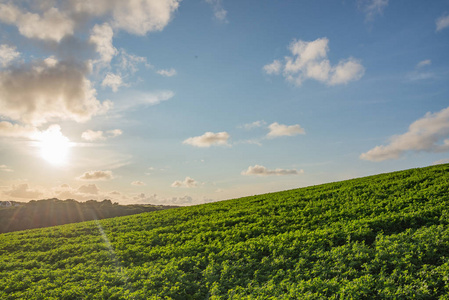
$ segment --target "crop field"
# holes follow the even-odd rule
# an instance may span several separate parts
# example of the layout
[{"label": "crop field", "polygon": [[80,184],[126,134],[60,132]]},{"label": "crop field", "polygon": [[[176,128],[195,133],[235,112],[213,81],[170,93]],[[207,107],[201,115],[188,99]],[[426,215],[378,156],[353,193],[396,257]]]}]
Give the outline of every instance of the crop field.
[{"label": "crop field", "polygon": [[0,299],[413,299],[449,299],[449,165],[438,165],[286,191],[207,204],[146,213],[136,215],[0,234]]}]

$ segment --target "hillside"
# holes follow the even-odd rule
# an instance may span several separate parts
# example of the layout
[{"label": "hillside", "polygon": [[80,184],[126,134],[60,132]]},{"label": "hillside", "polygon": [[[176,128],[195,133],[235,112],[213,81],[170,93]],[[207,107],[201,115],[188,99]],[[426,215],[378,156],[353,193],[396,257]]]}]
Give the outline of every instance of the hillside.
[{"label": "hillside", "polygon": [[273,299],[449,299],[449,164],[418,169],[414,169],[287,191],[201,205],[146,213],[130,216],[9,233],[0,235],[0,299],[9,299]]},{"label": "hillside", "polygon": [[111,200],[104,200],[100,202],[94,200],[90,200],[85,202],[78,202],[72,199],[62,200],[54,198],[53,199],[33,200],[27,203],[17,203],[13,206],[0,208],[0,233],[3,233],[28,229],[47,227],[85,221],[130,215],[177,207],[175,206],[136,205],[120,205],[116,203],[112,203]]}]

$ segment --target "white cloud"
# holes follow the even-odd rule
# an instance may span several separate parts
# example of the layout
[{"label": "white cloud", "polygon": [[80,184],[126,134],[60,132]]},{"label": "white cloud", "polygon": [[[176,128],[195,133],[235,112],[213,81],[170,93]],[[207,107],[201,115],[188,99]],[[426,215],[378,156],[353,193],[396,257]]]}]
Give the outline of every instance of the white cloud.
[{"label": "white cloud", "polygon": [[125,50],[121,49],[118,58],[119,63],[118,64],[120,69],[124,71],[128,72],[132,74],[138,71],[138,67],[141,63],[147,67],[153,67],[148,63],[146,58],[131,54],[127,53]]},{"label": "white cloud", "polygon": [[426,59],[421,61],[416,64],[415,69],[407,74],[406,73],[406,78],[410,81],[415,81],[431,79],[437,77],[434,73],[426,71],[423,71],[424,68],[432,63],[430,59]]},{"label": "white cloud", "polygon": [[389,0],[359,0],[358,5],[359,3],[359,7],[366,15],[366,21],[372,21],[376,15],[380,15],[382,14],[384,10],[388,5]]},{"label": "white cloud", "polygon": [[416,68],[421,68],[425,66],[431,65],[431,60],[429,59],[425,59],[427,60],[420,61],[416,66]]},{"label": "white cloud", "polygon": [[114,178],[112,171],[89,171],[87,172],[86,172],[82,175],[77,178],[77,179],[81,180],[92,181],[101,181],[110,180]]},{"label": "white cloud", "polygon": [[261,145],[262,147],[262,144],[260,140],[258,139],[248,139],[246,140],[238,141],[233,144],[245,144],[256,145],[260,147]]},{"label": "white cloud", "polygon": [[247,130],[251,130],[252,129],[261,127],[265,125],[266,123],[265,121],[261,120],[257,121],[255,121],[251,123],[244,124],[242,127]]},{"label": "white cloud", "polygon": [[408,131],[401,135],[396,135],[390,138],[390,143],[386,145],[377,146],[367,152],[360,155],[360,159],[375,161],[381,161],[391,159],[397,159],[407,151],[414,151],[418,152],[422,151],[429,152],[444,152],[449,151],[449,121],[449,107],[435,113],[428,113],[422,118],[417,120],[410,125]]},{"label": "white cloud", "polygon": [[89,184],[87,185],[83,185],[78,188],[78,192],[88,194],[98,194],[99,190],[99,188],[94,184]]},{"label": "white cloud", "polygon": [[8,66],[11,62],[17,59],[20,55],[20,53],[16,51],[16,47],[7,45],[6,44],[2,44],[1,46],[0,44],[0,65],[4,68]]},{"label": "white cloud", "polygon": [[298,175],[303,173],[305,172],[301,169],[302,170],[290,169],[280,169],[278,168],[274,170],[270,170],[263,166],[259,165],[254,165],[256,166],[249,166],[247,170],[241,172],[242,175],[250,175],[265,176],[274,175],[278,176],[291,175]]},{"label": "white cloud", "polygon": [[329,49],[328,45],[329,41],[327,38],[321,38],[313,41],[293,41],[289,46],[289,50],[293,56],[285,56],[285,64],[276,59],[273,63],[264,66],[263,68],[267,74],[279,74],[283,67],[282,75],[289,81],[297,85],[301,85],[304,80],[309,79],[313,79],[325,83],[329,85],[346,84],[351,81],[358,80],[364,75],[364,68],[360,61],[351,57],[344,60],[340,60],[336,66],[332,66],[327,57]]},{"label": "white cloud", "polygon": [[432,79],[436,77],[436,76],[434,73],[430,72],[422,72],[414,71],[407,74],[406,77],[409,81],[416,81]]},{"label": "white cloud", "polygon": [[75,27],[75,22],[65,13],[60,11],[56,8],[52,7],[40,14],[31,12],[24,12],[18,7],[10,3],[4,4],[3,2],[0,6],[0,20],[4,23],[16,26],[21,34],[27,38],[31,38],[54,41],[58,42],[67,35],[72,35]]},{"label": "white cloud", "polygon": [[221,0],[206,0],[206,2],[210,4],[212,7],[214,14],[215,18],[220,21],[226,23],[228,22],[226,16],[227,18],[227,11],[223,8]]},{"label": "white cloud", "polygon": [[138,186],[145,186],[146,184],[144,182],[140,181],[135,181],[131,182],[131,185]]},{"label": "white cloud", "polygon": [[89,41],[96,45],[96,51],[99,53],[100,57],[99,63],[103,65],[108,65],[111,61],[114,56],[117,55],[117,49],[113,46],[112,42],[113,36],[113,30],[107,22],[102,25],[96,25],[93,27],[91,35]]},{"label": "white cloud", "polygon": [[54,56],[50,56],[50,57],[45,58],[43,61],[44,64],[49,67],[55,67],[57,65],[58,61]]},{"label": "white cloud", "polygon": [[179,0],[145,0],[123,1],[118,1],[100,0],[100,2],[105,2],[111,6],[113,18],[113,24],[118,28],[126,30],[127,32],[139,35],[144,35],[151,31],[161,31],[170,22],[172,15],[177,9],[179,5]]},{"label": "white cloud", "polygon": [[211,132],[207,132],[201,136],[193,137],[187,139],[183,141],[183,144],[187,144],[198,147],[209,147],[215,145],[228,145],[228,140],[231,136],[226,132],[221,132],[215,133]]},{"label": "white cloud", "polygon": [[91,141],[101,140],[105,140],[106,138],[103,133],[103,131],[98,131],[88,130],[84,132],[83,132],[81,136],[84,140]]},{"label": "white cloud", "polygon": [[92,116],[106,112],[113,104],[108,101],[100,102],[96,97],[96,90],[91,86],[91,82],[85,77],[87,70],[86,65],[67,62],[58,62],[51,67],[47,63],[41,62],[10,70],[0,72],[0,116],[29,124],[40,125],[56,119],[77,121],[82,122],[89,120]]},{"label": "white cloud", "polygon": [[352,58],[348,58],[350,59],[340,61],[337,66],[333,68],[333,71],[329,83],[330,85],[345,84],[349,82],[355,80],[359,80],[363,76],[364,72],[364,67],[361,65],[359,60]]},{"label": "white cloud", "polygon": [[172,69],[164,69],[156,71],[158,74],[166,77],[171,77],[176,75],[177,73],[175,69],[171,68]]},{"label": "white cloud", "polygon": [[189,188],[193,188],[198,186],[198,182],[194,180],[194,179],[187,176],[184,180],[185,181],[176,181],[171,184],[171,187],[178,187]]},{"label": "white cloud", "polygon": [[115,28],[124,30],[132,34],[143,35],[151,31],[160,31],[170,22],[173,12],[176,11],[179,5],[179,0],[143,0],[121,1],[99,0],[94,1],[80,0],[70,0],[71,10],[81,13],[87,14],[91,16],[97,16],[112,15],[111,23]]},{"label": "white cloud", "polygon": [[125,85],[122,79],[121,75],[117,74],[109,73],[107,73],[101,85],[104,87],[107,86],[111,88],[113,92],[117,92],[119,87],[124,86],[126,86]]},{"label": "white cloud", "polygon": [[7,137],[14,137],[31,138],[37,134],[39,132],[36,127],[32,126],[25,126],[17,124],[13,124],[9,122],[5,121],[1,121],[0,124],[0,136]]},{"label": "white cloud", "polygon": [[445,15],[447,16],[442,16],[436,20],[436,30],[439,31],[444,29],[448,27],[449,27],[449,15]]},{"label": "white cloud", "polygon": [[123,134],[123,131],[119,129],[113,129],[115,130],[111,130],[107,131],[108,137],[115,137],[119,136]]},{"label": "white cloud", "polygon": [[123,133],[122,130],[118,129],[110,130],[105,133],[106,132],[100,131],[94,131],[89,129],[89,130],[84,131],[81,136],[84,140],[90,141],[105,140],[108,138],[113,138],[119,136]]},{"label": "white cloud", "polygon": [[274,60],[272,63],[264,66],[263,69],[267,74],[273,74],[277,75],[281,72],[283,65],[280,60]]},{"label": "white cloud", "polygon": [[[0,21],[7,24],[16,26],[21,34],[26,37],[59,42],[66,36],[74,34],[74,30],[80,25],[88,23],[92,18],[99,18],[110,23],[113,28],[124,30],[133,34],[144,35],[152,31],[161,31],[171,20],[173,14],[179,6],[179,0],[143,0],[121,1],[99,0],[92,1],[82,0],[70,0],[63,3],[51,2],[51,5],[27,5],[26,1],[18,1],[11,3],[0,3]],[[25,11],[25,8],[34,9],[34,11]],[[20,4],[22,7],[15,6]]]},{"label": "white cloud", "polygon": [[7,166],[5,165],[0,165],[0,171],[7,172],[13,172],[13,170]]},{"label": "white cloud", "polygon": [[37,190],[31,189],[27,183],[22,183],[24,184],[13,185],[10,190],[9,190],[2,192],[6,195],[16,198],[26,198],[31,199],[40,197],[43,193]]},{"label": "white cloud", "polygon": [[267,135],[268,138],[273,138],[283,136],[292,136],[300,134],[305,134],[305,131],[299,124],[287,126],[287,125],[280,124],[276,122],[274,122],[268,126],[269,130],[270,130],[268,134]]}]

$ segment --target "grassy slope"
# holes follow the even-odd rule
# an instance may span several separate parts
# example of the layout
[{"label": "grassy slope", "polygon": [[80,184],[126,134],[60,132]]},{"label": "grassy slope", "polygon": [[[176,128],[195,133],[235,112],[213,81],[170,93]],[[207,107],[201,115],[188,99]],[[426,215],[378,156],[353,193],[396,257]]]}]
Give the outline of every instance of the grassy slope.
[{"label": "grassy slope", "polygon": [[28,298],[81,299],[233,299],[323,299],[381,299],[390,298],[449,299],[449,164],[419,169],[415,169],[311,187],[208,204],[103,220],[4,234],[0,235],[0,299]]}]

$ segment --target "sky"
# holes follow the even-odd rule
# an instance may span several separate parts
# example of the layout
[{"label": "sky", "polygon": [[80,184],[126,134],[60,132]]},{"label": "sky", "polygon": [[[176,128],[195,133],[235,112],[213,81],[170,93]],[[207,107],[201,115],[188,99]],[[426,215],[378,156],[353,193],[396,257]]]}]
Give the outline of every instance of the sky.
[{"label": "sky", "polygon": [[73,199],[81,201],[110,199],[121,204],[156,204],[191,205],[296,188],[376,174],[449,162],[449,1],[385,0],[304,1],[158,0],[40,0],[0,0],[0,200],[23,201],[46,198]]}]

